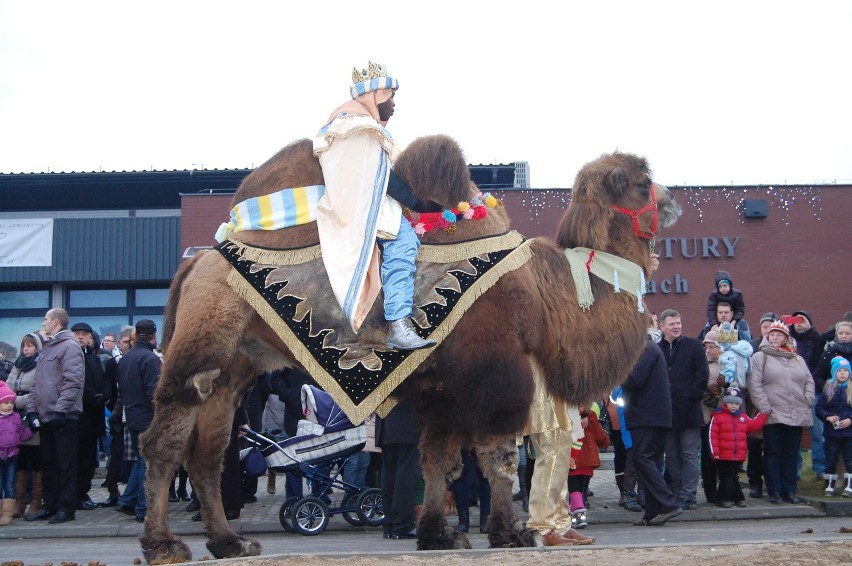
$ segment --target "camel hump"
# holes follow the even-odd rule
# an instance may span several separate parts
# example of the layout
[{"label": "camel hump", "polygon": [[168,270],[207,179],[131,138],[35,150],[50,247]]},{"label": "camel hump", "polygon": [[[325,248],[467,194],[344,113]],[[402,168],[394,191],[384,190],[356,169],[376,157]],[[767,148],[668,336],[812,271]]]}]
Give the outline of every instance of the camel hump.
[{"label": "camel hump", "polygon": [[421,199],[441,204],[445,209],[455,207],[459,202],[469,200],[471,193],[471,179],[465,156],[459,144],[452,138],[446,135],[438,134],[417,138],[404,150],[394,164],[394,171],[412,190]]},{"label": "camel hump", "polygon": [[304,138],[290,143],[244,178],[233,197],[232,206],[251,198],[274,193],[283,189],[324,184],[322,172],[319,162],[313,154],[313,148],[311,139]]}]

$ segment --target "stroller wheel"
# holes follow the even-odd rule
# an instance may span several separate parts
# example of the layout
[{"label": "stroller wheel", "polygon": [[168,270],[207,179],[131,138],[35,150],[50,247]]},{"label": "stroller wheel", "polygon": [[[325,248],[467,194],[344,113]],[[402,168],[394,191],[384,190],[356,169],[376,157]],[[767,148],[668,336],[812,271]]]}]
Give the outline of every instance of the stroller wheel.
[{"label": "stroller wheel", "polygon": [[383,503],[381,490],[377,488],[370,488],[363,492],[358,498],[356,504],[356,511],[363,524],[371,526],[383,526],[385,515],[383,509]]},{"label": "stroller wheel", "polygon": [[293,504],[300,498],[292,497],[285,500],[279,511],[279,521],[286,532],[295,533],[296,531],[292,520],[291,511]]},{"label": "stroller wheel", "polygon": [[349,493],[344,496],[341,506],[341,513],[345,521],[354,526],[363,526],[364,522],[361,520],[357,511],[357,502],[359,495],[358,493]]},{"label": "stroller wheel", "polygon": [[330,514],[329,509],[325,502],[318,498],[310,496],[300,499],[292,505],[291,515],[293,524],[297,532],[307,536],[311,536],[319,534],[324,531],[328,524]]}]

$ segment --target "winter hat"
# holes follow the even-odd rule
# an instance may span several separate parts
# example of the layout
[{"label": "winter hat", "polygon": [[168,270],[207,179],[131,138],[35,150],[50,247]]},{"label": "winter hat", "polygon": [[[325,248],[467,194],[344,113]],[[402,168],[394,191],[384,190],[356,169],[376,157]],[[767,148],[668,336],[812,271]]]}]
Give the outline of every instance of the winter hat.
[{"label": "winter hat", "polygon": [[[29,338],[35,345],[38,353],[43,349],[44,341],[41,335],[37,332],[32,332],[25,335],[24,339]],[[22,340],[22,347],[23,345],[23,338]]]},{"label": "winter hat", "polygon": [[73,325],[70,330],[73,332],[80,331],[84,331],[93,334],[94,332],[92,328],[89,324],[82,322],[78,322]]},{"label": "winter hat", "polygon": [[790,335],[789,329],[782,320],[775,320],[770,326],[767,332],[767,334],[772,331],[776,331],[784,333],[789,339]]},{"label": "winter hat", "polygon": [[705,344],[711,343],[721,348],[721,344],[717,340],[717,332],[714,330],[709,330],[706,334],[703,340],[704,345]]},{"label": "winter hat", "polygon": [[0,382],[0,403],[9,402],[14,403],[17,397],[13,390],[8,387],[4,382]]},{"label": "winter hat", "polygon": [[729,272],[725,271],[717,271],[714,278],[717,290],[718,290],[719,285],[723,282],[727,283],[731,288],[733,287],[732,282],[732,278]]},{"label": "winter hat", "polygon": [[743,402],[741,393],[739,389],[735,387],[730,387],[723,398],[723,403],[736,403],[742,406]]},{"label": "winter hat", "polygon": [[850,377],[852,377],[852,369],[850,369],[850,365],[849,361],[845,358],[841,356],[837,356],[832,359],[831,364],[831,379],[834,380],[836,379],[836,373],[841,369],[845,369],[850,372]]},{"label": "winter hat", "polygon": [[763,314],[760,319],[759,321],[759,325],[763,323],[764,322],[772,322],[778,319],[779,319],[779,315],[776,313],[772,312],[768,312],[764,314]]}]

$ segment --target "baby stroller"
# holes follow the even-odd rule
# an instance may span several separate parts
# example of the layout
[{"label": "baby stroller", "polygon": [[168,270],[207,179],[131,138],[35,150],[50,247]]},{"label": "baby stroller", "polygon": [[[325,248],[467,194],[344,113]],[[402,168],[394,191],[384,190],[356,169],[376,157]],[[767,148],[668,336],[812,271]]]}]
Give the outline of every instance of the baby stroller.
[{"label": "baby stroller", "polygon": [[[326,529],[331,515],[342,514],[344,519],[354,526],[382,526],[384,521],[381,490],[377,488],[360,488],[339,478],[347,457],[362,450],[366,442],[366,429],[364,425],[354,426],[339,407],[326,392],[310,385],[304,385],[302,389],[302,407],[305,418],[299,421],[297,435],[289,438],[279,431],[266,431],[262,434],[251,430],[245,430],[245,438],[259,447],[269,470],[276,473],[292,473],[311,482],[312,495],[286,499],[279,512],[279,519],[285,530],[311,536],[319,534]],[[328,503],[321,498],[331,486],[344,493],[338,505]],[[334,475],[323,474],[316,467],[321,464],[331,464],[331,469],[338,468]]]}]

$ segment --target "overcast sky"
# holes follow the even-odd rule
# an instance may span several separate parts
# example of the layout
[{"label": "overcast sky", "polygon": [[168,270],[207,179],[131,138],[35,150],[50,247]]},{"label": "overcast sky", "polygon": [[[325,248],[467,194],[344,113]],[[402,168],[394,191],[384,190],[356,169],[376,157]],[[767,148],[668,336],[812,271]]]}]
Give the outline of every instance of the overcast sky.
[{"label": "overcast sky", "polygon": [[647,156],[660,182],[673,185],[852,182],[852,43],[852,1],[619,1],[573,2],[434,0],[428,2],[248,1],[4,1],[0,2],[0,172],[89,171],[255,167],[292,140],[313,135],[335,107],[349,98],[352,65],[366,66],[368,58],[383,63],[400,83],[395,114],[387,127],[403,147],[420,135],[443,133],[458,139],[470,164],[529,161],[533,188],[570,187],[578,169],[586,162],[615,148]]}]

